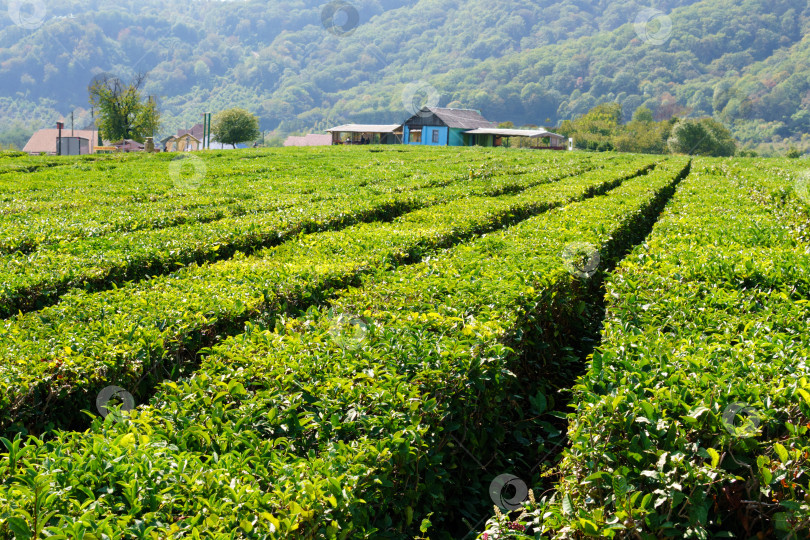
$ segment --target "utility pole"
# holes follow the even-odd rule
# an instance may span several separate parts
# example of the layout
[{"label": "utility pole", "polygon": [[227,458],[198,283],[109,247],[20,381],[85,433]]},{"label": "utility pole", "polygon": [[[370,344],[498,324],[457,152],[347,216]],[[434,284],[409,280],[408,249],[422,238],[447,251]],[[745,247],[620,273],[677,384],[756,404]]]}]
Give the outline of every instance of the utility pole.
[{"label": "utility pole", "polygon": [[72,109],[71,114],[71,137],[75,136],[74,135],[74,112]]},{"label": "utility pole", "polygon": [[61,133],[64,125],[62,122],[57,122],[56,125],[58,131],[57,142],[57,155],[62,155],[62,151],[61,142],[62,137]]}]

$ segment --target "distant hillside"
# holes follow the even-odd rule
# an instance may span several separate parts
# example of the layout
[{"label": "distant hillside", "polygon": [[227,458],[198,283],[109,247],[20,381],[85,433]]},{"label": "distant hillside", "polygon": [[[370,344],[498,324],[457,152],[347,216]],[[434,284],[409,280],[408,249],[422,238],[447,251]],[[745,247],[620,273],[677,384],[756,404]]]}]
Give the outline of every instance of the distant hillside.
[{"label": "distant hillside", "polygon": [[128,77],[137,71],[150,72],[146,91],[157,96],[163,111],[165,134],[200,120],[201,113],[240,105],[260,115],[263,130],[310,131],[344,120],[368,122],[399,121],[409,115],[409,109],[427,99],[438,104],[479,108],[485,116],[501,121],[553,126],[605,100],[622,103],[626,117],[643,104],[660,117],[713,115],[730,125],[738,138],[750,146],[791,142],[802,145],[802,134],[810,131],[810,46],[807,39],[810,11],[806,2],[782,0],[668,0],[652,4],[665,15],[655,17],[647,28],[633,24],[650,18],[650,3],[632,0],[538,0],[529,5],[519,0],[362,0],[338,5],[330,32],[322,22],[325,3],[311,1],[162,3],[156,0],[67,2],[59,5],[37,0],[45,10],[28,9],[20,27],[9,17],[0,18],[0,136],[17,125],[25,129],[48,125],[75,108],[78,127],[90,122],[86,86],[95,74],[106,72]]}]

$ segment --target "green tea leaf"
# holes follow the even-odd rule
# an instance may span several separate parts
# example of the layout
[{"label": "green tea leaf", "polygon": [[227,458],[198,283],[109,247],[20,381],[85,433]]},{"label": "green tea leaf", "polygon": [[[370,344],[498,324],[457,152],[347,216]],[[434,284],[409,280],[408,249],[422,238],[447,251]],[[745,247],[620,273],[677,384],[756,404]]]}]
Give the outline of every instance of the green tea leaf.
[{"label": "green tea leaf", "polygon": [[713,468],[717,468],[720,459],[720,455],[715,449],[711,448],[707,448],[706,450],[709,455],[711,459],[710,467]]}]

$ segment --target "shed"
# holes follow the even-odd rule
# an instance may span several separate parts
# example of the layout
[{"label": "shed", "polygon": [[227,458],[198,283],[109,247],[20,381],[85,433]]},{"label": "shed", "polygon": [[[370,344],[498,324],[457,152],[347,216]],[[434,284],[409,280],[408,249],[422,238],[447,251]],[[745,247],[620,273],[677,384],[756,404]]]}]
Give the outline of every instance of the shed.
[{"label": "shed", "polygon": [[72,137],[63,135],[61,139],[57,139],[57,154],[65,156],[76,155],[85,155],[90,153],[90,142],[87,138],[81,137]]},{"label": "shed", "polygon": [[[52,155],[56,155],[57,151],[57,140],[59,133],[59,129],[40,129],[34,133],[24,147],[23,151],[33,155],[37,155],[41,153]],[[93,153],[98,134],[97,130],[78,130],[62,129],[62,138],[72,137],[84,139],[92,143],[86,145],[82,145],[82,153]]]},{"label": "shed", "polygon": [[178,129],[176,136],[179,137],[183,135],[189,134],[201,141],[203,140],[204,134],[205,129],[203,123],[197,123],[190,129]]},{"label": "shed", "polygon": [[164,151],[170,152],[179,151],[184,151],[199,150],[201,146],[201,141],[197,138],[189,133],[177,136],[173,135],[162,140],[164,147]]},{"label": "shed", "polygon": [[399,124],[345,124],[325,130],[331,134],[332,145],[339,144],[398,144],[402,142],[402,126]]},{"label": "shed", "polygon": [[[484,118],[479,111],[468,109],[440,108],[435,107],[424,107],[403,124],[403,140],[405,144],[439,145],[444,146],[466,146],[483,143],[473,135],[465,135],[471,130],[482,128],[495,128],[497,124]],[[490,136],[486,139],[491,143],[482,145],[491,146],[494,137]]]},{"label": "shed", "polygon": [[565,136],[550,132],[544,129],[515,129],[493,128],[478,128],[466,132],[466,135],[474,137],[492,137],[494,145],[498,146],[497,139],[502,138],[521,137],[537,141],[537,143],[529,146],[530,148],[563,150],[565,147]]}]

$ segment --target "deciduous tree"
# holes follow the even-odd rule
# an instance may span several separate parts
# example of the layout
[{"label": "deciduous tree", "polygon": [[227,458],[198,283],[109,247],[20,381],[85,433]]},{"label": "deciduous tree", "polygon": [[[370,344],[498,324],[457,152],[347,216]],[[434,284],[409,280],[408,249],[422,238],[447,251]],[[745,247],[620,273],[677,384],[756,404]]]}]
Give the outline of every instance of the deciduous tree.
[{"label": "deciduous tree", "polygon": [[679,153],[693,155],[720,156],[733,156],[736,150],[736,144],[728,129],[718,122],[710,118],[681,120],[673,127],[668,143],[670,150],[674,153]]},{"label": "deciduous tree", "polygon": [[145,74],[138,74],[130,84],[123,83],[119,78],[106,75],[95,79],[88,88],[90,103],[98,110],[98,126],[102,136],[106,140],[115,141],[126,139],[141,141],[146,137],[154,136],[159,129],[160,117],[155,100],[151,98],[144,99],[141,92],[141,88],[145,80]]},{"label": "deciduous tree", "polygon": [[257,116],[241,108],[233,108],[221,112],[215,115],[213,119],[211,131],[216,140],[224,144],[232,144],[235,149],[237,143],[254,140],[260,136],[258,119]]}]

